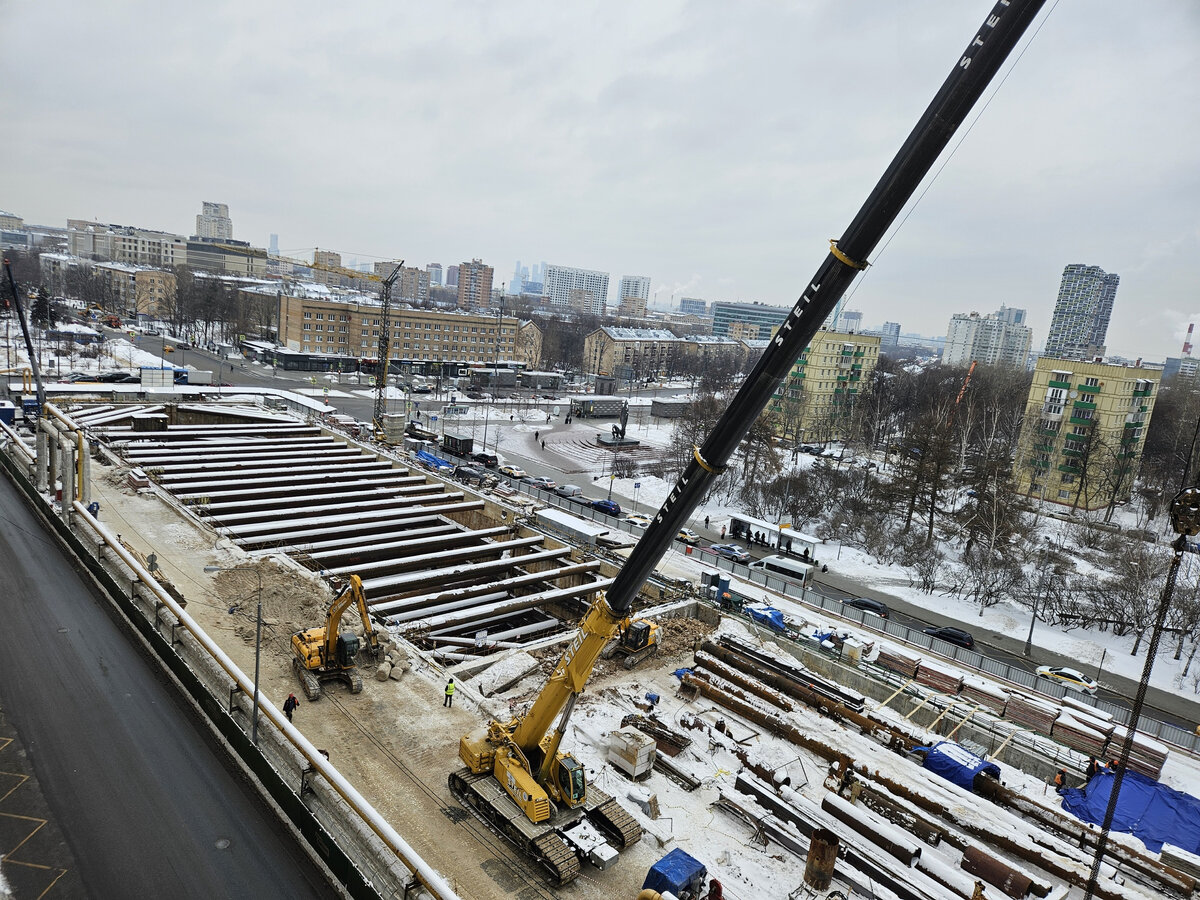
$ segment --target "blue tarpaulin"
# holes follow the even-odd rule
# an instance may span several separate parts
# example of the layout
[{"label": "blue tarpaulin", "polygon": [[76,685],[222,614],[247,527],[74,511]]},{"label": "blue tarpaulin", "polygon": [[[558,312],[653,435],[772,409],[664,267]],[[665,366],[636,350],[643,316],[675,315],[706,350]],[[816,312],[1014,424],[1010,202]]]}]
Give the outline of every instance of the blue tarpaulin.
[{"label": "blue tarpaulin", "polygon": [[[1151,852],[1160,852],[1163,843],[1169,843],[1192,853],[1200,853],[1200,799],[1173,789],[1137,772],[1127,770],[1123,779],[1112,825],[1113,830],[1132,834],[1141,840]],[[1082,820],[1098,825],[1102,824],[1115,776],[1112,770],[1102,769],[1082,789],[1069,789],[1063,792],[1062,807]]]},{"label": "blue tarpaulin", "polygon": [[759,604],[745,606],[745,612],[755,621],[777,631],[787,631],[782,611],[773,607]]},{"label": "blue tarpaulin", "polygon": [[977,775],[985,774],[998,779],[1000,775],[999,767],[979,757],[954,742],[941,742],[929,748],[924,763],[925,768],[961,787],[970,791],[974,791],[974,782]]},{"label": "blue tarpaulin", "polygon": [[693,857],[677,847],[650,867],[642,889],[651,889],[660,893],[669,892],[678,897],[686,891],[696,894],[702,888],[706,875],[706,867]]}]

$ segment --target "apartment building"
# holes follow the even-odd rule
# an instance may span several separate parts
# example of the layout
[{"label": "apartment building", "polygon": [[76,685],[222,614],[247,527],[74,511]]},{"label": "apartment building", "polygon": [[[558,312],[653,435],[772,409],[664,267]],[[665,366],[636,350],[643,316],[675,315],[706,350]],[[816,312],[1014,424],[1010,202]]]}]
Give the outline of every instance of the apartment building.
[{"label": "apartment building", "polygon": [[1069,264],[1064,269],[1043,356],[1052,358],[1089,360],[1105,354],[1106,336],[1119,283],[1119,275],[1106,272],[1098,267],[1079,264]]},{"label": "apartment building", "polygon": [[494,268],[486,265],[478,258],[468,262],[461,263],[456,267],[451,267],[455,275],[458,307],[463,310],[486,309],[491,305],[494,275]]},{"label": "apartment building", "polygon": [[1095,510],[1128,500],[1140,464],[1143,443],[1158,392],[1160,372],[1137,367],[1043,357],[1036,362],[1014,468],[1014,479],[1019,493],[1078,509]]},{"label": "apartment building", "polygon": [[786,319],[791,310],[789,307],[766,305],[758,303],[735,303],[719,301],[711,304],[713,320],[713,335],[720,337],[734,337],[740,339],[766,338]]},{"label": "apartment building", "polygon": [[[531,368],[538,368],[541,356],[541,330],[534,324],[511,317],[420,309],[403,305],[392,307],[391,359],[411,364],[414,368],[425,372],[443,365],[467,366],[493,363],[496,359],[521,361]],[[379,298],[361,294],[339,295],[316,292],[302,295],[280,295],[278,302],[279,339],[289,350],[310,353],[336,354],[357,358],[375,358],[380,340]]]},{"label": "apartment building", "polygon": [[822,442],[842,439],[848,436],[849,419],[855,399],[868,381],[878,361],[881,342],[880,337],[842,332],[819,331],[801,354],[767,407],[778,416],[780,436],[790,440]]},{"label": "apartment building", "polygon": [[609,287],[609,273],[557,265],[546,265],[543,286],[543,294],[551,306],[557,310],[564,311],[570,308],[572,292],[578,290],[589,291],[599,302],[601,309],[607,302]]},{"label": "apartment building", "polygon": [[604,326],[589,334],[584,340],[583,363],[585,372],[598,375],[609,375],[627,380],[650,377],[672,371],[680,339],[669,331],[657,329],[627,328]]},{"label": "apartment building", "polygon": [[143,265],[169,268],[187,263],[187,242],[183,236],[159,231],[68,218],[67,225],[69,254],[89,259],[109,260],[135,265]]},{"label": "apartment building", "polygon": [[943,356],[943,364],[959,366],[968,365],[973,361],[989,365],[1002,365],[1024,369],[1027,363],[1032,341],[1032,330],[1022,324],[1014,324],[1001,317],[1004,313],[1023,313],[1023,310],[1006,310],[1002,309],[1000,313],[982,316],[976,312],[954,315],[949,322]]}]

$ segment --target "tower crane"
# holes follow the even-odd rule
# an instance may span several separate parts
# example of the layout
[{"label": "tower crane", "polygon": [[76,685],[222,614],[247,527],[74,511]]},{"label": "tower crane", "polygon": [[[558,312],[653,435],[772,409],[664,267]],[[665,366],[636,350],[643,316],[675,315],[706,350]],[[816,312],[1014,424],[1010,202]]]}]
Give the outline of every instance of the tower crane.
[{"label": "tower crane", "polygon": [[373,413],[373,424],[376,434],[383,432],[384,418],[386,413],[387,377],[390,364],[391,334],[391,324],[390,319],[392,286],[399,275],[404,264],[402,259],[389,275],[382,280],[380,294],[381,305],[380,314],[380,335],[378,347],[379,367],[377,371]]}]

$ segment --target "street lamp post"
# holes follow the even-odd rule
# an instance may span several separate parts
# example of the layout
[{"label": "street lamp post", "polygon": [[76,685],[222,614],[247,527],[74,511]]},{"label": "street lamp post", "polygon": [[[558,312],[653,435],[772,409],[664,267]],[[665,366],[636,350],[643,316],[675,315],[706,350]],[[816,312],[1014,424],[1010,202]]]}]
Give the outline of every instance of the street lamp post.
[{"label": "street lamp post", "polygon": [[215,566],[205,566],[203,570],[207,573],[214,573],[222,571],[253,571],[256,575],[258,582],[256,600],[255,668],[253,690],[253,704],[251,726],[251,732],[252,744],[257,745],[257,732],[259,708],[260,649],[261,643],[262,607],[261,608],[262,581],[261,570],[256,566],[225,567]]}]

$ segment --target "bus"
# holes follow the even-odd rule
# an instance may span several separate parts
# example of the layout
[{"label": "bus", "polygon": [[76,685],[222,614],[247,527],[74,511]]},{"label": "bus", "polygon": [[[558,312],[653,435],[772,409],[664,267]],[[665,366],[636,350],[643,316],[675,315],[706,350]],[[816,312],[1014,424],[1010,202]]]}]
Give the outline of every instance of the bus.
[{"label": "bus", "polygon": [[817,547],[823,542],[819,538],[794,530],[787,524],[774,524],[739,513],[733,513],[730,518],[729,534],[731,538],[739,539],[750,545],[768,546],[779,550],[781,554],[793,556],[805,562],[817,563]]},{"label": "bus", "polygon": [[777,576],[794,582],[804,587],[810,586],[816,567],[791,557],[772,555],[753,562],[749,566],[751,570],[757,569],[769,574]]}]

